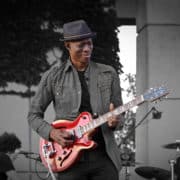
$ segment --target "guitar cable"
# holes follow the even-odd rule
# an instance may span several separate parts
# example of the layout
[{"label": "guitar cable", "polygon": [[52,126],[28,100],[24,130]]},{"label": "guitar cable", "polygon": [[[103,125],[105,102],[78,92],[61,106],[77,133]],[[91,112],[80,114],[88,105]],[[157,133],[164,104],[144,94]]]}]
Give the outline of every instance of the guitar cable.
[{"label": "guitar cable", "polygon": [[39,179],[45,180],[49,178],[50,174],[50,173],[48,170],[47,173],[45,176],[46,177],[43,177],[40,175],[41,171],[40,169],[40,173],[38,169],[40,165],[41,168],[42,162],[40,158],[40,155],[39,157],[35,159],[35,172]]},{"label": "guitar cable", "polygon": [[56,178],[53,172],[52,171],[49,160],[50,154],[49,152],[46,159],[48,160],[46,160],[50,174],[52,178],[52,180],[56,180]]}]

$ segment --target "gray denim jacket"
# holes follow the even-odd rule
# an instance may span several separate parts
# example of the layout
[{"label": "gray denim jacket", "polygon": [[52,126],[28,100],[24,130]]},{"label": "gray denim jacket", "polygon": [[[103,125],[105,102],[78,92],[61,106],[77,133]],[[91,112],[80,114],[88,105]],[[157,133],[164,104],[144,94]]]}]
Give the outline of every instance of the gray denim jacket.
[{"label": "gray denim jacket", "polygon": [[[54,108],[56,117],[55,119],[67,119],[72,120],[76,118],[79,114],[78,110],[80,106],[81,100],[81,87],[77,72],[69,60],[65,63],[57,67],[52,68],[44,74],[39,84],[38,90],[33,98],[28,115],[28,121],[33,130],[37,132],[40,136],[48,140],[49,140],[49,134],[52,127],[49,123],[44,120],[44,113],[49,104],[53,101]],[[90,100],[93,112],[101,115],[109,111],[109,105],[111,101],[116,107],[122,105],[121,95],[120,84],[119,78],[115,70],[110,66],[105,65],[97,63],[91,61],[85,73],[86,79],[88,84],[90,96]],[[112,160],[119,171],[121,167],[120,153],[115,142],[113,134],[113,130],[108,127],[106,123],[101,126],[106,146],[106,150],[109,156]]]}]

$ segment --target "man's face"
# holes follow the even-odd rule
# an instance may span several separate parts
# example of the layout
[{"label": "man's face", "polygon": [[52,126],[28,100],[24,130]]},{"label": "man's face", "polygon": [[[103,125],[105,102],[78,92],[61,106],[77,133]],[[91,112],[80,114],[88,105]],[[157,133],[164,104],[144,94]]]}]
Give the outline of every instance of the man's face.
[{"label": "man's face", "polygon": [[76,62],[85,63],[89,62],[89,60],[90,60],[93,48],[93,43],[91,38],[87,38],[89,39],[85,39],[80,41],[68,42],[66,45],[67,49],[68,48],[70,55],[72,61]]}]

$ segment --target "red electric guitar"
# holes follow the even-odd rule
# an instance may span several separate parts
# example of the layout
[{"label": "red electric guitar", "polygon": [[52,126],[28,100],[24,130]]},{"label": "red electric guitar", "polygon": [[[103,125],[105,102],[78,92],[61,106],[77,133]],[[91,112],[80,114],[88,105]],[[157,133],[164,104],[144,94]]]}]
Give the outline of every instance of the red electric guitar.
[{"label": "red electric guitar", "polygon": [[79,115],[74,121],[64,120],[58,120],[53,122],[52,125],[55,128],[61,128],[65,129],[71,133],[74,137],[74,143],[72,146],[63,148],[58,144],[55,142],[51,142],[46,140],[42,138],[40,140],[40,155],[42,162],[45,166],[46,167],[51,168],[53,172],[60,172],[65,170],[71,166],[78,158],[81,151],[84,150],[92,148],[96,146],[96,144],[92,139],[92,133],[93,135],[95,129],[103,124],[109,120],[107,119],[113,115],[118,115],[146,101],[153,101],[165,96],[169,93],[165,87],[159,87],[157,88],[152,88],[149,90],[143,95],[139,96],[131,101],[123,105],[118,107],[111,112],[109,112],[95,119],[92,119],[92,117],[88,112],[84,112]]}]

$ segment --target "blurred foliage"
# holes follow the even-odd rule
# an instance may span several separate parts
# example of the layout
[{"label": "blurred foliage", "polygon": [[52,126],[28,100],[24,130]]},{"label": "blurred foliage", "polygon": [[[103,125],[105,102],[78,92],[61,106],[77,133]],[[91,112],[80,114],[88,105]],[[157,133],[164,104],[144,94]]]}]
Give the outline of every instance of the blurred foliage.
[{"label": "blurred foliage", "polygon": [[[124,123],[122,123],[122,126],[116,131],[115,132],[115,138],[118,146],[120,150],[120,154],[123,166],[127,167],[136,165],[135,158],[135,134],[136,116],[136,112],[131,109],[127,111],[126,112],[124,116]],[[122,89],[122,91],[125,91],[128,98],[129,97],[133,97],[133,100],[136,95],[136,88],[135,84],[136,82],[136,78],[135,74],[128,73],[130,74],[124,74],[125,78],[123,79],[124,83],[128,84],[126,88]]]},{"label": "blurred foliage", "polygon": [[[79,1],[73,0],[27,0],[4,0],[0,7],[0,62],[0,86],[4,92],[9,83],[13,82],[24,85],[30,89],[31,86],[38,84],[43,72],[50,68],[50,64],[47,62],[46,53],[56,47],[63,51],[61,60],[64,61],[67,57],[67,53],[62,42],[58,41],[62,35],[62,27],[65,22],[74,21],[72,20],[82,19],[86,20],[88,24],[93,31],[97,32],[97,36],[94,41],[94,52],[92,60],[102,63],[112,65],[118,73],[122,73],[121,69],[122,67],[117,53],[119,52],[119,44],[117,35],[118,33],[118,19],[114,7],[115,0],[98,0],[94,1],[80,0]],[[29,96],[31,96],[30,92]]]},{"label": "blurred foliage", "polygon": [[128,86],[126,88],[122,88],[122,91],[125,91],[127,95],[127,97],[132,97],[136,96],[136,84],[135,86],[136,80],[136,75],[135,74],[127,73],[129,74],[124,74],[125,78],[122,80],[125,82],[127,82]]}]

